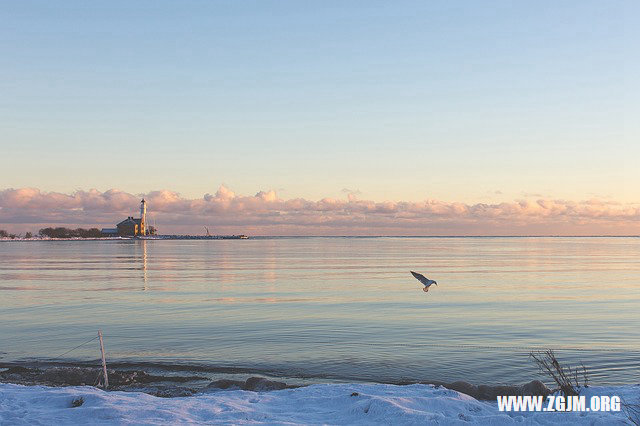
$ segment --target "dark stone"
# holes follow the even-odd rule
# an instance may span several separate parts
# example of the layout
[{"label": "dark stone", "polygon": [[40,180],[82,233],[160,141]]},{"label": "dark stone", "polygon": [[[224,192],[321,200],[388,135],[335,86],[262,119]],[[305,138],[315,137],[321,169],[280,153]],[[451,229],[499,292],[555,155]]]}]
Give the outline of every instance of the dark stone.
[{"label": "dark stone", "polygon": [[445,385],[446,388],[472,396],[478,395],[478,387],[467,382],[461,381],[457,381],[450,384]]},{"label": "dark stone", "polygon": [[129,371],[115,371],[109,370],[109,382],[115,386],[119,386],[137,384],[147,384],[161,382],[170,382],[183,383],[207,379],[205,377],[195,376],[170,376],[172,375],[163,376],[149,374],[144,371],[139,370]]},{"label": "dark stone", "polygon": [[192,396],[197,392],[193,389],[182,387],[157,387],[154,392],[150,393],[153,395],[164,398],[183,397]]},{"label": "dark stone", "polygon": [[500,385],[495,386],[485,385],[476,386],[463,381],[458,381],[444,386],[448,388],[471,396],[480,400],[491,400],[495,401],[497,396],[519,395],[546,396],[552,392],[541,382],[535,380],[526,384],[518,386]]},{"label": "dark stone", "polygon": [[221,379],[210,383],[207,387],[208,388],[231,389],[229,388],[242,389],[244,385],[244,382],[227,379]]},{"label": "dark stone", "polygon": [[74,399],[73,399],[71,403],[71,408],[74,408],[79,407],[83,405],[84,401],[83,397],[79,397]]},{"label": "dark stone", "polygon": [[526,384],[522,385],[522,395],[543,396],[545,397],[551,393],[551,391],[545,384],[538,380],[534,380]]},{"label": "dark stone", "polygon": [[360,396],[359,395],[359,393],[358,392],[354,392],[349,396],[354,397]]},{"label": "dark stone", "polygon": [[287,388],[286,383],[282,382],[272,381],[264,378],[258,377],[250,377],[245,381],[243,388],[244,390],[259,391],[264,391],[279,390]]},{"label": "dark stone", "polygon": [[478,385],[478,395],[473,397],[477,399],[488,400],[496,400],[497,395],[519,395],[519,387],[515,386],[504,386],[500,385],[496,386],[484,385]]}]

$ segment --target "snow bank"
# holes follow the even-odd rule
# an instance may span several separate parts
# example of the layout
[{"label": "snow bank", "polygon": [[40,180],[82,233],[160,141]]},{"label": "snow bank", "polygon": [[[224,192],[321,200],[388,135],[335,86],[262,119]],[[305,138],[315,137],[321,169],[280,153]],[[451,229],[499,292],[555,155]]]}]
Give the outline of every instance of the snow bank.
[{"label": "snow bank", "polygon": [[[557,423],[602,425],[625,424],[625,413],[499,413],[496,403],[479,401],[469,396],[445,388],[428,385],[399,386],[380,384],[326,384],[268,392],[224,391],[177,398],[161,398],[138,392],[107,392],[91,387],[67,387],[61,388],[0,384],[0,425],[67,424],[150,424],[211,423],[368,424],[376,423],[397,424],[553,424]],[[589,388],[588,395],[618,395],[630,402],[637,400],[640,395],[640,386],[626,386],[614,388]],[[72,408],[72,401],[80,396],[85,400],[81,406]]]}]

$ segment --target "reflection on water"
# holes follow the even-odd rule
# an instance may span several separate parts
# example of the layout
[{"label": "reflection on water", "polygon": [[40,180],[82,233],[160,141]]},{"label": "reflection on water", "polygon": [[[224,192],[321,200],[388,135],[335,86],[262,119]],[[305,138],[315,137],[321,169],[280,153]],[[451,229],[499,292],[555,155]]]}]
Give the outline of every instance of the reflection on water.
[{"label": "reflection on water", "polygon": [[143,289],[144,291],[148,290],[147,264],[147,241],[143,239],[140,243],[142,247],[142,262],[143,280],[144,284]]},{"label": "reflection on water", "polygon": [[[636,383],[640,372],[640,315],[640,240],[636,238],[277,238],[271,239],[188,241],[65,241],[0,243],[0,353],[1,361],[29,358],[51,358],[103,329],[110,359],[193,363],[257,368],[291,375],[370,380],[466,380],[482,383],[520,382],[540,376],[528,358],[530,348],[556,348],[561,358],[570,362],[582,361],[592,370],[592,380],[598,383]],[[438,281],[426,294],[409,272],[413,268]],[[81,359],[96,359],[95,348],[81,348],[69,355]]]}]

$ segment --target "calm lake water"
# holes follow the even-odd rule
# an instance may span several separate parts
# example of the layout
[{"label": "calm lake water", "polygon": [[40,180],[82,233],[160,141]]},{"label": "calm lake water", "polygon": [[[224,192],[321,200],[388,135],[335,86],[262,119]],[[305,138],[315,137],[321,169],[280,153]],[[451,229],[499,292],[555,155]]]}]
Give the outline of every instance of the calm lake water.
[{"label": "calm lake water", "polygon": [[[53,359],[104,330],[108,360],[248,368],[276,375],[324,380],[368,380],[381,381],[464,380],[476,383],[518,383],[542,377],[527,355],[532,348],[555,348],[560,358],[570,364],[584,362],[595,385],[640,383],[640,238],[257,238],[247,240],[81,241],[0,242],[0,361]],[[60,361],[94,360],[100,356],[96,341],[61,356]],[[439,282],[426,294],[408,271],[418,271]]]}]

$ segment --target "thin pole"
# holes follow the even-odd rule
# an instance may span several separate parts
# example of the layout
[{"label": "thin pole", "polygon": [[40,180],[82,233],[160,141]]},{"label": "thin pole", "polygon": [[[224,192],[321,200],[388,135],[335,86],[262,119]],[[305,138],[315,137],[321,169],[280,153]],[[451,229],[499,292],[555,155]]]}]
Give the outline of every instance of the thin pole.
[{"label": "thin pole", "polygon": [[102,360],[103,371],[104,377],[104,389],[108,389],[108,379],[104,348],[102,331],[98,329],[98,333],[100,345]]}]

